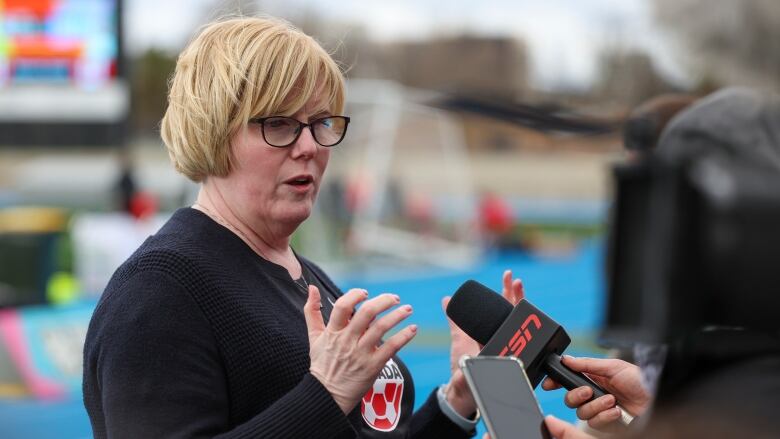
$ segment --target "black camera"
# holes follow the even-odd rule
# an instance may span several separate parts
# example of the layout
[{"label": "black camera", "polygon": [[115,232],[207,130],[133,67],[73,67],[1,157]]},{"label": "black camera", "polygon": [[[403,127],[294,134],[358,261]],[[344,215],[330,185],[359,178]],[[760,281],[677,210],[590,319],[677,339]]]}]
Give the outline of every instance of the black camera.
[{"label": "black camera", "polygon": [[652,153],[635,162],[614,167],[615,200],[611,213],[607,257],[608,300],[603,339],[606,344],[617,346],[638,341],[663,342],[706,327],[739,327],[775,331],[780,329],[780,225],[780,171],[753,158],[745,159],[716,146],[709,148],[697,148],[695,153],[678,155]]}]

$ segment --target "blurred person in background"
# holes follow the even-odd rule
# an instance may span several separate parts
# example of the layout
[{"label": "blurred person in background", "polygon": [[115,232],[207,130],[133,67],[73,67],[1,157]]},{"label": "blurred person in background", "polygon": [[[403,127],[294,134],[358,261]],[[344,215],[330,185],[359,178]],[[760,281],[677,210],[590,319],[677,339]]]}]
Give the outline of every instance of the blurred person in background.
[{"label": "blurred person in background", "polygon": [[[663,438],[712,437],[776,437],[780,424],[776,412],[780,402],[780,330],[753,322],[745,326],[709,325],[689,333],[679,334],[661,349],[654,350],[658,355],[640,355],[636,358],[638,366],[618,359],[564,358],[564,363],[574,370],[586,373],[610,394],[591,401],[592,391],[586,387],[571,390],[564,395],[566,405],[577,410],[577,416],[595,430],[613,432],[623,430],[617,424],[621,414],[615,406],[617,400],[632,415],[643,417],[652,410],[648,419],[643,419],[639,428],[623,433],[627,436]],[[728,88],[705,97],[672,119],[660,138],[658,153],[669,160],[697,160],[715,152],[732,161],[751,165],[756,170],[766,169],[780,173],[780,95],[743,88]],[[567,439],[592,437],[557,419],[550,427]],[[546,390],[560,388],[558,384],[548,378],[541,385]],[[770,306],[766,304],[737,304],[743,307]],[[739,291],[733,291],[733,301],[740,301]],[[745,211],[743,215],[756,215]]]},{"label": "blurred person in background", "polygon": [[515,221],[511,207],[506,200],[497,194],[487,191],[481,194],[478,207],[480,228],[481,228],[487,247],[509,248],[513,247],[511,234],[515,225]]},{"label": "blurred person in background", "polygon": [[123,146],[119,154],[118,163],[119,161],[119,177],[114,184],[115,206],[116,210],[128,213],[132,211],[132,200],[137,192],[137,185],[133,173],[134,166],[127,147]]},{"label": "blurred person in background", "polygon": [[[337,65],[318,43],[287,23],[273,18],[232,18],[208,24],[181,53],[169,88],[169,106],[161,124],[162,136],[176,170],[201,185],[196,204],[179,210],[116,271],[93,314],[84,349],[84,399],[95,437],[127,437],[402,438],[469,437],[474,434],[476,405],[455,362],[462,354],[476,354],[479,346],[451,324],[452,375],[448,384],[437,388],[414,414],[414,386],[411,375],[396,353],[416,335],[416,325],[408,325],[385,337],[413,312],[394,294],[382,294],[369,300],[367,291],[355,288],[344,294],[318,266],[292,251],[290,237],[311,212],[329,160],[330,150],[344,138],[350,118],[343,116],[345,81]],[[523,296],[522,284],[506,271],[503,280],[505,298],[515,303]]]}]

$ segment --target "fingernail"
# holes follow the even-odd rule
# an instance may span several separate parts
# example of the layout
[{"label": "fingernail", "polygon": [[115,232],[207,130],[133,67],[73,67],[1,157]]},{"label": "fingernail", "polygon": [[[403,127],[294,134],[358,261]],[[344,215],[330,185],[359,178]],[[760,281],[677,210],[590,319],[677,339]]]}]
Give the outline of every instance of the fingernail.
[{"label": "fingernail", "polygon": [[413,311],[412,310],[412,306],[410,305],[406,305],[403,307],[404,311],[409,312]]},{"label": "fingernail", "polygon": [[615,403],[615,401],[614,396],[608,394],[606,398],[604,398],[604,405],[607,407],[612,407]]},{"label": "fingernail", "polygon": [[589,397],[590,396],[590,392],[588,388],[587,387],[583,387],[578,390],[578,395],[583,398]]},{"label": "fingernail", "polygon": [[400,302],[400,297],[397,295],[393,295],[393,297],[396,302]]},{"label": "fingernail", "polygon": [[416,333],[418,329],[417,325],[415,324],[414,324],[410,326],[410,330],[414,333]]},{"label": "fingernail", "polygon": [[619,418],[621,416],[621,412],[620,408],[616,407],[612,409],[610,409],[614,412],[610,415],[615,418]]}]

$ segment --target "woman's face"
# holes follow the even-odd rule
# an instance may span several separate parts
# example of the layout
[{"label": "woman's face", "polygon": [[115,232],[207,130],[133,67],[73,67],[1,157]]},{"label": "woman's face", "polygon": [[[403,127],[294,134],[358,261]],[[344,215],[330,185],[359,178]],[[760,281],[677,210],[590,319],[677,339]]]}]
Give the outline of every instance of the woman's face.
[{"label": "woman's face", "polygon": [[[329,159],[330,149],[319,145],[314,140],[309,129],[305,127],[294,144],[283,148],[270,146],[264,141],[260,124],[250,123],[241,129],[232,137],[231,142],[235,165],[228,176],[220,179],[220,192],[232,211],[243,222],[254,228],[265,227],[292,231],[310,215]],[[330,114],[321,110],[325,106],[319,105],[316,95],[300,110],[290,117],[305,123]]]}]

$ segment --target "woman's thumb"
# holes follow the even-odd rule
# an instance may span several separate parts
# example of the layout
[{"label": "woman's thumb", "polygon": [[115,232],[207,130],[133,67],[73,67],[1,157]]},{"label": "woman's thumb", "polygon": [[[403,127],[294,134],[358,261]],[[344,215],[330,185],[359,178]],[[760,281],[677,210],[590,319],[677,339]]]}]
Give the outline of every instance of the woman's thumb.
[{"label": "woman's thumb", "polygon": [[317,287],[313,285],[310,285],[308,291],[308,298],[303,310],[308,332],[310,344],[324,331],[325,327],[321,311],[321,298],[320,293]]}]

